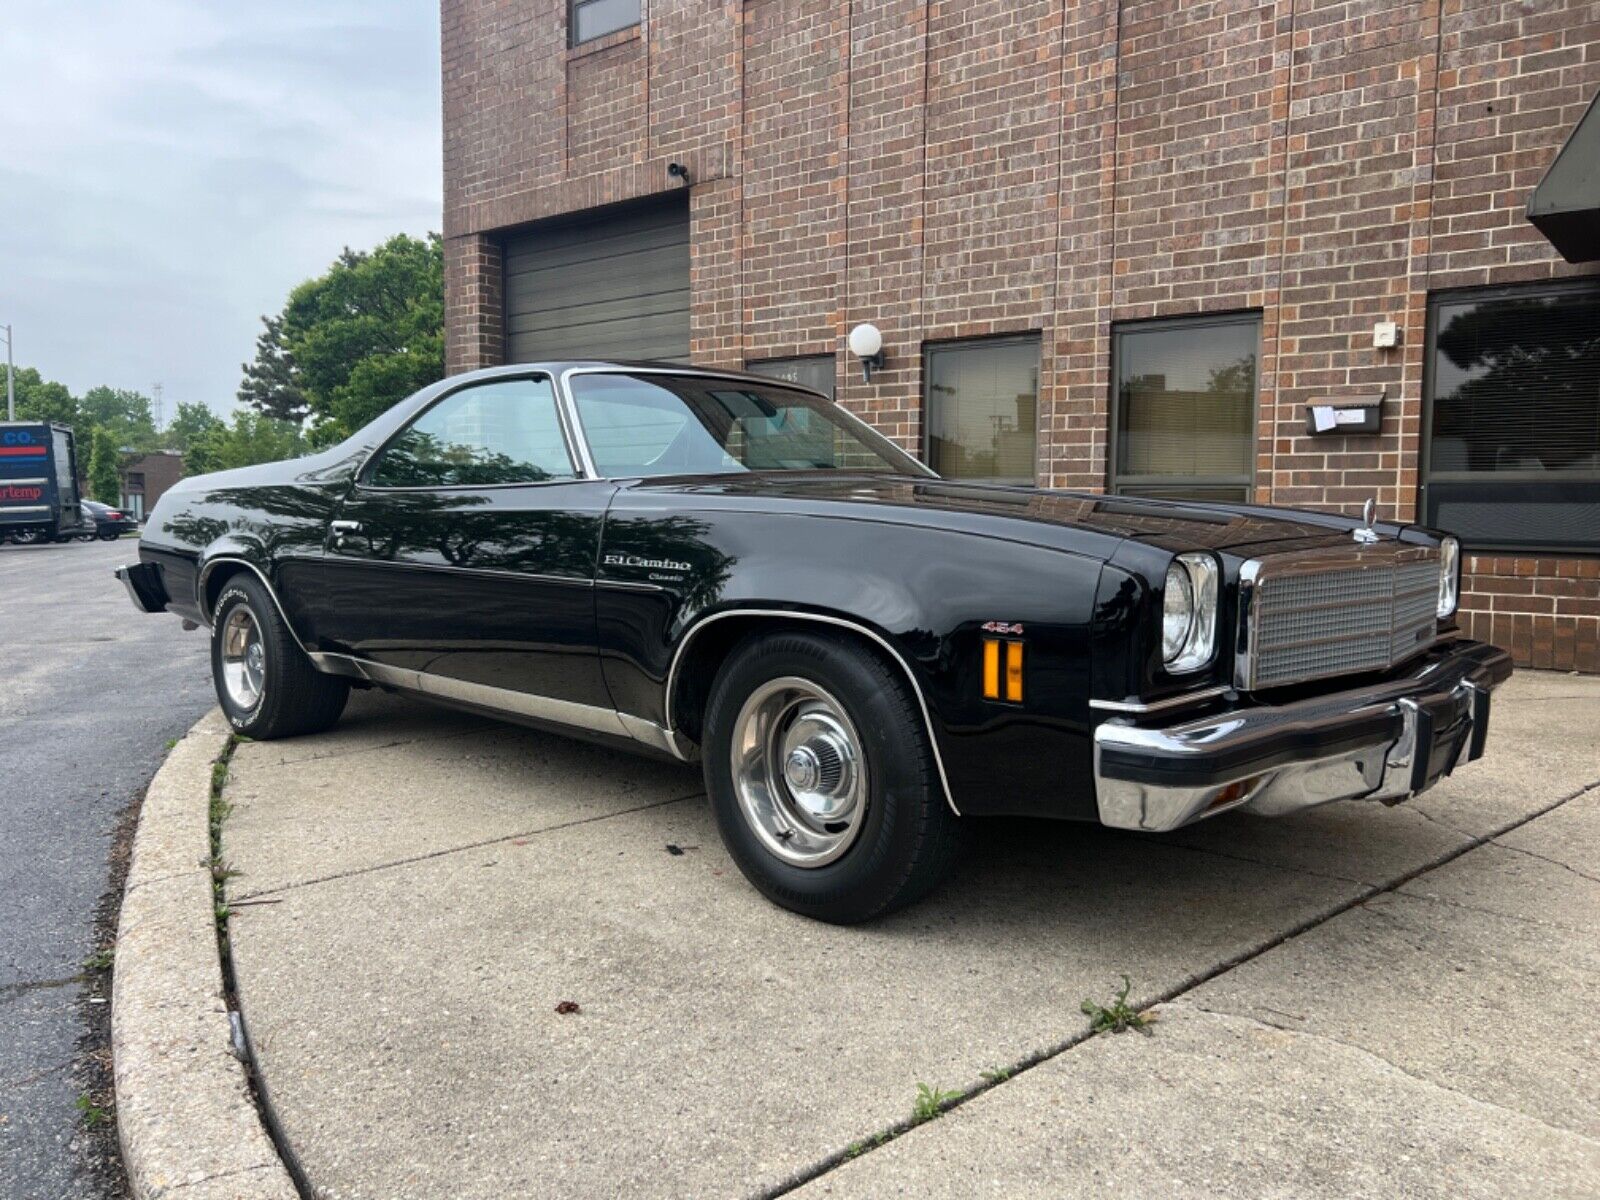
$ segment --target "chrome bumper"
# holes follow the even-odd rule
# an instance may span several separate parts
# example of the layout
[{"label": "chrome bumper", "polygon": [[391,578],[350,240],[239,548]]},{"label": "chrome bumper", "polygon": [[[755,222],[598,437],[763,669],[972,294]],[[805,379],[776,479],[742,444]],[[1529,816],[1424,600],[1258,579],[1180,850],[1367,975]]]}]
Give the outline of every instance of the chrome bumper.
[{"label": "chrome bumper", "polygon": [[160,613],[164,611],[168,598],[159,572],[156,566],[150,563],[134,563],[117,567],[114,573],[123,583],[134,606],[144,613]]},{"label": "chrome bumper", "polygon": [[1240,809],[1277,816],[1346,798],[1378,799],[1392,805],[1426,790],[1461,764],[1482,756],[1487,732],[1491,692],[1512,674],[1509,654],[1485,643],[1457,640],[1429,654],[1406,675],[1380,684],[1275,706],[1237,708],[1163,728],[1112,719],[1095,731],[1094,769],[1099,819],[1107,826],[1148,831],[1168,831],[1224,811]]}]

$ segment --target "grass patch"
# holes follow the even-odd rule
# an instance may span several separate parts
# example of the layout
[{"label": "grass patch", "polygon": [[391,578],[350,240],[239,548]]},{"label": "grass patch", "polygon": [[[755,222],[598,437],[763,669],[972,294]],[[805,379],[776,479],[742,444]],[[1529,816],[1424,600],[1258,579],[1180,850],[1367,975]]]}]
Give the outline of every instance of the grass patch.
[{"label": "grass patch", "polygon": [[80,1094],[75,1101],[75,1105],[86,1128],[93,1129],[109,1124],[113,1119],[111,1111],[97,1104],[89,1094]]},{"label": "grass patch", "polygon": [[92,972],[109,970],[113,965],[115,953],[114,945],[97,950],[83,961],[83,970]]},{"label": "grass patch", "polygon": [[1003,1082],[1010,1078],[1012,1074],[1012,1070],[1008,1068],[994,1068],[979,1072],[981,1077],[986,1082],[992,1084]]},{"label": "grass patch", "polygon": [[237,873],[227,863],[221,852],[222,828],[234,808],[223,795],[229,772],[229,760],[237,742],[237,738],[230,738],[218,760],[213,764],[209,805],[209,824],[210,858],[201,862],[211,872],[215,920],[220,951],[226,960],[228,944],[227,923],[230,911],[225,898],[225,883]]},{"label": "grass patch", "polygon": [[1122,974],[1123,986],[1109,1005],[1102,1005],[1086,998],[1080,1006],[1083,1013],[1090,1018],[1092,1032],[1099,1034],[1106,1032],[1119,1033],[1132,1029],[1150,1036],[1152,1032],[1150,1028],[1156,1018],[1152,1011],[1137,1012],[1126,1003],[1131,987],[1129,976]]}]

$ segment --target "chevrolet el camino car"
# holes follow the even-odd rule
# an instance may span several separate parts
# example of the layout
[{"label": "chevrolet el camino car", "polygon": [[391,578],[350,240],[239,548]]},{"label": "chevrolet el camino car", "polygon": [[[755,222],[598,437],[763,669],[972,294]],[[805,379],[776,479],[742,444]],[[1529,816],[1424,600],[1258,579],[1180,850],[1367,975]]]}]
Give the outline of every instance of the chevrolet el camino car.
[{"label": "chevrolet el camino car", "polygon": [[1159,833],[1235,808],[1277,815],[1348,797],[1399,803],[1483,753],[1492,691],[1511,675],[1508,655],[1456,631],[1459,555],[1456,540],[1422,528],[1246,505],[1160,501],[946,481],[821,395],[756,376],[671,366],[562,361],[477,371],[427,387],[339,445],[309,458],[191,478],[165,494],[148,519],[137,563],[119,570],[136,605],[209,627],[217,700],[236,730],[259,740],[325,730],[337,721],[350,688],[376,686],[701,764],[725,845],[750,881],[776,903],[827,922],[858,922],[919,898],[945,875],[970,817],[1025,813]]}]

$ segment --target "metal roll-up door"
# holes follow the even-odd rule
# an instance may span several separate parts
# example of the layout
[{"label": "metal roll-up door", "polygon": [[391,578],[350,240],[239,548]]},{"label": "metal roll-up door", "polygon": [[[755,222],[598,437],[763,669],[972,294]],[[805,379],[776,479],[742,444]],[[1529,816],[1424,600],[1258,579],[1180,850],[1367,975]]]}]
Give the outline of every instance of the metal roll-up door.
[{"label": "metal roll-up door", "polygon": [[551,222],[506,236],[504,248],[508,361],[588,358],[688,360],[690,339],[689,213],[686,194],[669,199]]}]

